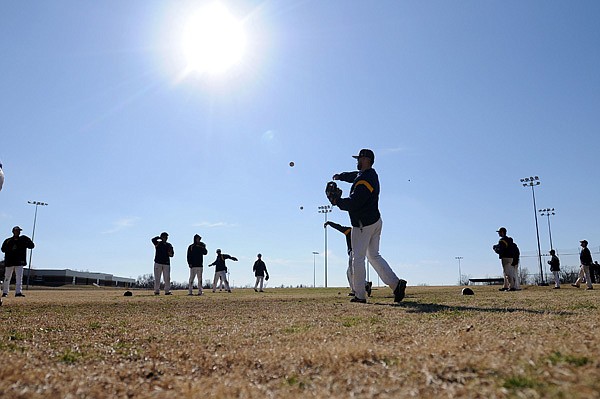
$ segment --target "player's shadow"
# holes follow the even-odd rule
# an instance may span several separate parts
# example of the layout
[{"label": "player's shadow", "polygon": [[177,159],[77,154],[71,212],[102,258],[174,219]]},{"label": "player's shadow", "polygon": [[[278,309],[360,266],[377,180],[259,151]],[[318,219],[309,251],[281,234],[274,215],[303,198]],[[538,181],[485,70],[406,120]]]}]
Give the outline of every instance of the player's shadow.
[{"label": "player's shadow", "polygon": [[430,303],[421,303],[409,300],[405,300],[399,303],[373,303],[376,305],[398,307],[407,309],[407,313],[435,313],[442,312],[465,311],[471,311],[489,313],[505,313],[522,312],[541,315],[542,314],[572,315],[572,312],[562,311],[537,310],[533,309],[510,307],[490,307],[458,306],[453,306]]}]

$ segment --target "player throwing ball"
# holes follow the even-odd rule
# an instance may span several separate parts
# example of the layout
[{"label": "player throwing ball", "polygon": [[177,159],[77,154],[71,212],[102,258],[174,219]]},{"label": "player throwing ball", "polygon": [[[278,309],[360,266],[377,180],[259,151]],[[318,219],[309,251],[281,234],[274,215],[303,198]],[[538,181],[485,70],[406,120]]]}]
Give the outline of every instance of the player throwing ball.
[{"label": "player throwing ball", "polygon": [[385,259],[380,255],[379,250],[382,222],[378,206],[380,188],[377,172],[373,169],[374,159],[374,153],[369,149],[362,149],[357,156],[353,156],[357,161],[357,171],[340,173],[333,176],[333,180],[339,180],[353,184],[348,198],[341,198],[342,192],[337,186],[335,182],[329,182],[326,189],[326,194],[332,205],[337,206],[342,210],[348,211],[352,225],[351,240],[353,251],[352,262],[355,296],[350,302],[366,303],[366,292],[364,283],[366,275],[365,260],[365,255],[384,283],[388,285],[394,292],[394,302],[400,302],[405,297],[406,281],[398,278]]}]

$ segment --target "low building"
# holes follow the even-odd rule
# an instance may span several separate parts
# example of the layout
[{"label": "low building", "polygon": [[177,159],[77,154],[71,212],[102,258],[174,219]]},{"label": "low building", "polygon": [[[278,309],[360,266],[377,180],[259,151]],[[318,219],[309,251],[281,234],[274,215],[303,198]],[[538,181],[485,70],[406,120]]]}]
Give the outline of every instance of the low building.
[{"label": "low building", "polygon": [[[77,271],[69,269],[31,269],[31,277],[29,277],[29,268],[25,267],[23,275],[23,283],[26,285],[29,278],[29,284],[37,286],[52,286],[54,287],[68,285],[94,285],[108,287],[134,287],[136,279],[115,276],[111,274],[103,273]],[[4,278],[3,270],[0,270],[0,281]],[[15,282],[14,273],[11,283]]]}]

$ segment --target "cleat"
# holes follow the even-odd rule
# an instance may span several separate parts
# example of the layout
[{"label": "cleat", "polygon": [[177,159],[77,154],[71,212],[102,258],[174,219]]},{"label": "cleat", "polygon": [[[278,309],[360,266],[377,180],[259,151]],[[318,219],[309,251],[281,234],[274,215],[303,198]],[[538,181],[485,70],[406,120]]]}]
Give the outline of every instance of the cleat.
[{"label": "cleat", "polygon": [[16,292],[15,297],[24,297],[26,296],[22,293],[17,293]]},{"label": "cleat", "polygon": [[167,292],[167,293],[164,294],[166,295],[172,295],[172,293],[171,292]]},{"label": "cleat", "polygon": [[508,291],[508,288],[502,287],[504,288],[500,288],[499,291]]},{"label": "cleat", "polygon": [[361,303],[366,304],[367,302],[367,300],[366,299],[362,299],[355,297],[353,297],[350,301],[350,302],[357,303]]},{"label": "cleat", "polygon": [[400,279],[398,284],[394,291],[394,302],[400,302],[405,297],[405,293],[406,285],[407,284],[406,280]]},{"label": "cleat", "polygon": [[350,297],[354,297],[355,295],[355,293],[353,292],[351,292],[347,295]]},{"label": "cleat", "polygon": [[371,297],[372,291],[372,282],[367,282],[366,286],[365,284],[366,294],[367,292],[368,297]]}]

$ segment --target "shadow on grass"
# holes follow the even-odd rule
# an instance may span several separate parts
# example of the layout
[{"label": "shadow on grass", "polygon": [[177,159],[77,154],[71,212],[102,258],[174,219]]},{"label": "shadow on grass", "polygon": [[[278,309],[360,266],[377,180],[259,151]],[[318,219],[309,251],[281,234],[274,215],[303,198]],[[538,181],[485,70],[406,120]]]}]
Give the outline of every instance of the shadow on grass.
[{"label": "shadow on grass", "polygon": [[572,312],[562,311],[538,310],[523,308],[505,307],[501,308],[497,307],[484,307],[462,306],[452,306],[429,303],[422,303],[411,301],[403,301],[399,303],[384,303],[378,302],[372,304],[377,305],[405,308],[410,313],[429,313],[446,312],[469,311],[492,313],[502,313],[523,312],[533,314],[541,314],[570,315],[574,314]]}]

